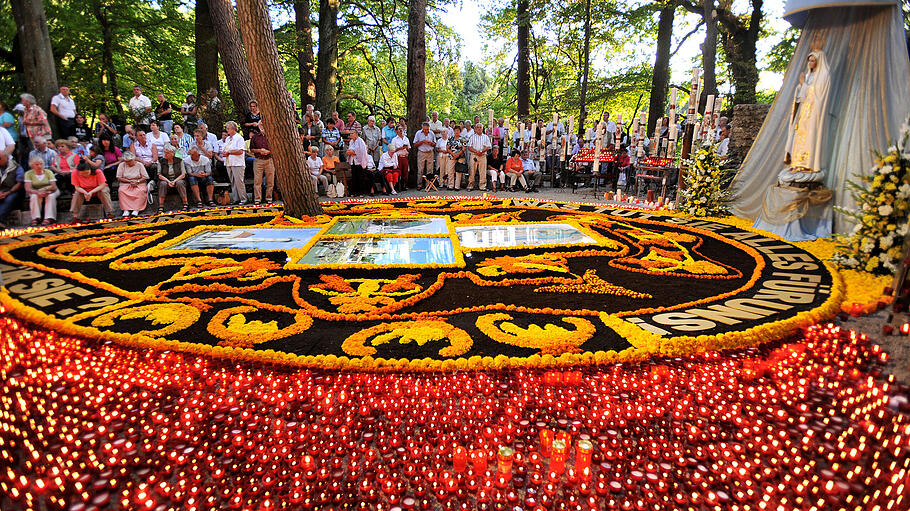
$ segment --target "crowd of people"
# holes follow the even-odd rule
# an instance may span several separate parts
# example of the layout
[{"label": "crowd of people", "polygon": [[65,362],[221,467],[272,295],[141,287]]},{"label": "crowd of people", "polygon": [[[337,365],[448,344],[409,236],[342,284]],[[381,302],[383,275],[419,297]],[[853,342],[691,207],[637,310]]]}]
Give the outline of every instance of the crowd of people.
[{"label": "crowd of people", "polygon": [[[137,84],[129,101],[130,123],[119,124],[102,112],[93,129],[79,110],[67,86],[61,86],[47,113],[30,94],[20,94],[20,103],[12,110],[0,101],[0,151],[0,222],[27,196],[33,225],[55,223],[57,198],[68,196],[74,223],[81,221],[84,203],[100,202],[105,215],[113,215],[112,193],[115,187],[122,216],[139,216],[157,193],[158,212],[164,211],[167,195],[178,195],[185,209],[215,206],[215,181],[229,183],[232,204],[250,203],[245,178],[250,172],[253,177],[253,204],[272,203],[275,197],[275,166],[257,102],[252,100],[243,120],[222,123],[222,102],[213,88],[199,105],[192,93],[179,108],[160,93],[154,103]],[[305,166],[318,192],[332,197],[397,194],[408,187],[537,192],[546,175],[556,187],[574,170],[566,162],[582,148],[593,146],[596,133],[601,132],[603,147],[613,147],[617,141],[626,154],[597,171],[615,179],[622,169],[635,164],[638,133],[630,134],[605,114],[578,139],[555,114],[551,122],[526,120],[518,127],[499,117],[484,125],[479,116],[463,121],[441,118],[433,111],[413,137],[408,137],[406,119],[368,117],[363,125],[352,110],[342,118],[336,110],[326,119],[309,104],[298,115],[300,141],[307,155]],[[729,130],[725,117],[720,119],[718,152],[726,152]],[[669,122],[665,117],[656,147],[667,137]],[[58,138],[52,141],[51,123],[56,123]],[[652,141],[642,135],[642,147],[649,148]]]}]

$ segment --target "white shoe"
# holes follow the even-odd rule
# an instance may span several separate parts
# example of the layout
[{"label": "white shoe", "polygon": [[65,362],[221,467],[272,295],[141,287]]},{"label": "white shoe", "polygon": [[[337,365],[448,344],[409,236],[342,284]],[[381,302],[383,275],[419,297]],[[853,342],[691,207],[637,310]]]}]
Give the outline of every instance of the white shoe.
[{"label": "white shoe", "polygon": [[139,215],[139,211],[137,210],[133,210],[131,214],[134,217],[138,217]]},{"label": "white shoe", "polygon": [[391,194],[393,195],[397,195],[397,191],[396,191],[393,189],[392,188]]},{"label": "white shoe", "polygon": [[124,211],[122,217],[123,218],[127,218],[129,216],[130,212],[128,211]]}]

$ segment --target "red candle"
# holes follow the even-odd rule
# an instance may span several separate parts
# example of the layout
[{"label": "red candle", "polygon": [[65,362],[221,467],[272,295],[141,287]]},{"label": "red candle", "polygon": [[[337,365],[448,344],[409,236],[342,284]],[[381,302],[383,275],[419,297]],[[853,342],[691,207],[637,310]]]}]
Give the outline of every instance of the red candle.
[{"label": "red candle", "polygon": [[586,468],[590,468],[593,451],[593,444],[587,440],[579,440],[576,445],[576,453],[575,470],[579,473],[583,473]]},{"label": "red candle", "polygon": [[504,476],[507,480],[511,479],[514,454],[514,451],[511,447],[503,446],[499,450],[497,456],[497,471],[500,476]]},{"label": "red candle", "polygon": [[453,464],[453,468],[455,472],[460,473],[464,472],[466,468],[468,459],[468,455],[467,450],[463,447],[458,445],[454,448],[452,456]]},{"label": "red candle", "polygon": [[561,440],[554,440],[552,444],[552,454],[550,462],[549,470],[551,473],[562,474],[565,469],[565,463],[567,455],[567,446],[565,442]]},{"label": "red candle", "polygon": [[553,431],[546,429],[541,429],[539,434],[540,440],[540,450],[542,455],[548,457],[550,456],[550,453],[554,439]]},{"label": "red candle", "polygon": [[483,474],[486,470],[487,465],[486,454],[483,449],[474,449],[470,455],[474,471],[478,474]]}]

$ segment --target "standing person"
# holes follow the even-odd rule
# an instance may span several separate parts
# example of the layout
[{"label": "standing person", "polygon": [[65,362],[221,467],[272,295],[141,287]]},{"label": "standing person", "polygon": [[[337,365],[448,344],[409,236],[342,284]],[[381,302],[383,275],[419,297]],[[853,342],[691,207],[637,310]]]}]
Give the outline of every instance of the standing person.
[{"label": "standing person", "polygon": [[340,119],[338,111],[333,111],[331,115],[331,119],[335,126],[335,128],[339,130],[339,132],[343,131],[345,127],[345,124],[342,119]]},{"label": "standing person", "polygon": [[266,187],[265,198],[267,204],[272,204],[273,191],[274,187],[275,169],[268,140],[262,128],[251,133],[250,144],[250,151],[254,156],[253,175],[254,173],[254,204],[257,205],[261,204],[262,194],[263,175],[265,177]]},{"label": "standing person", "polygon": [[373,170],[375,167],[364,140],[359,137],[359,132],[351,129],[350,133],[351,139],[349,147],[347,151],[348,157],[348,161],[351,165],[353,181],[358,185],[361,194],[368,189],[370,190],[370,195],[374,196]]},{"label": "standing person", "polygon": [[[0,128],[7,132],[7,133],[13,141],[14,146],[18,142],[19,134],[16,128],[16,121],[13,115],[9,111],[8,105],[4,102],[0,100]],[[0,148],[0,151],[9,155],[5,148]]]},{"label": "standing person", "polygon": [[136,216],[148,206],[148,188],[147,184],[149,177],[145,167],[136,160],[135,155],[127,151],[123,153],[123,160],[117,168],[116,177],[119,183],[118,192],[118,204],[123,213],[123,217]]},{"label": "standing person", "polygon": [[142,87],[138,85],[133,85],[133,96],[129,101],[129,108],[135,124],[136,128],[148,132],[150,123],[154,118],[151,101],[148,97],[142,94]]},{"label": "standing person", "polygon": [[[11,211],[20,203],[24,179],[24,171],[11,156],[0,153],[0,222],[3,222]],[[0,223],[0,227],[5,228],[4,224]]]},{"label": "standing person", "polygon": [[[617,130],[617,126],[615,122],[610,119],[610,112],[605,112],[601,123],[605,129],[605,138],[604,142],[607,146],[615,144],[615,138]],[[594,138],[592,136],[592,141]]]},{"label": "standing person", "polygon": [[50,111],[55,117],[61,138],[66,138],[72,135],[72,128],[74,124],[74,119],[76,115],[76,106],[74,101],[70,95],[70,88],[66,85],[60,85],[58,94],[52,97],[50,107]]},{"label": "standing person", "polygon": [[326,128],[321,132],[322,138],[323,152],[324,154],[325,149],[331,146],[335,153],[340,154],[339,150],[342,146],[341,139],[341,135],[339,131],[335,126],[335,121],[329,119],[326,124]]},{"label": "standing person", "polygon": [[196,127],[198,119],[198,108],[196,104],[196,100],[195,95],[190,93],[186,95],[185,101],[181,107],[181,112],[187,131],[194,131]]},{"label": "standing person", "polygon": [[236,204],[243,205],[247,203],[248,199],[244,183],[245,161],[244,157],[245,149],[245,142],[242,136],[237,132],[238,128],[237,123],[233,121],[229,121],[225,125],[227,132],[227,138],[222,149],[221,154],[225,162],[235,198]]},{"label": "standing person", "polygon": [[414,141],[414,145],[417,149],[417,159],[416,178],[418,191],[422,186],[422,182],[426,179],[426,175],[434,173],[434,150],[436,142],[434,133],[430,131],[430,127],[429,122],[422,122],[422,128],[415,134]]},{"label": "standing person", "polygon": [[208,97],[204,113],[207,126],[211,127],[214,129],[220,129],[222,122],[221,116],[223,103],[218,96],[218,91],[215,87],[211,87],[208,91]]},{"label": "standing person", "polygon": [[362,125],[356,119],[356,113],[350,110],[347,115],[347,122],[343,124],[344,128],[339,128],[346,141],[351,141],[351,134],[356,131],[358,135],[362,135]]},{"label": "standing person", "polygon": [[72,183],[74,187],[74,192],[71,203],[71,209],[72,216],[71,223],[75,224],[81,222],[81,211],[83,203],[88,201],[97,196],[102,204],[105,217],[113,216],[113,207],[110,195],[110,190],[106,182],[103,172],[99,169],[94,168],[86,162],[81,162],[77,168],[77,170],[72,176]]},{"label": "standing person", "polygon": [[43,109],[36,104],[36,100],[34,96],[27,93],[22,93],[20,98],[24,111],[20,122],[24,124],[27,136],[26,147],[29,151],[34,147],[33,142],[36,137],[42,137],[46,138],[51,136],[51,129],[49,124],[47,115]]},{"label": "standing person", "polygon": [[[7,129],[0,127],[0,153],[8,155],[12,155],[15,150],[17,145],[16,140]],[[2,112],[5,113],[12,119],[12,115],[4,111]],[[0,121],[1,125],[4,121]]]},{"label": "standing person", "polygon": [[466,141],[462,136],[461,127],[455,123],[453,130],[453,136],[449,139],[448,146],[448,150],[452,163],[450,164],[448,173],[446,177],[449,190],[461,189],[462,178],[467,169],[465,154],[465,145]]},{"label": "standing person", "polygon": [[433,133],[436,139],[440,137],[443,130],[444,129],[443,122],[439,120],[439,113],[435,110],[431,115],[431,121],[429,121],[429,128]]},{"label": "standing person", "polygon": [[44,217],[43,225],[50,225],[56,222],[57,210],[57,199],[60,193],[56,185],[56,179],[53,173],[45,170],[41,158],[36,157],[29,160],[29,170],[24,175],[23,181],[26,193],[29,198],[31,218],[31,226],[37,226],[41,220],[43,209]]},{"label": "standing person", "polygon": [[382,151],[386,152],[391,141],[393,139],[396,137],[396,131],[393,117],[387,117],[385,126],[382,129]]},{"label": "standing person", "polygon": [[379,161],[378,168],[387,182],[392,195],[398,195],[394,185],[399,181],[398,159],[395,154],[394,147],[389,144],[387,151],[382,154]]},{"label": "standing person", "polygon": [[[440,181],[440,188],[446,185],[447,180],[451,174],[452,168],[454,164],[451,153],[449,150],[449,137],[447,129],[442,129],[439,136],[436,141],[436,150],[439,169]],[[450,184],[448,188],[452,188]]]},{"label": "standing person", "polygon": [[316,148],[319,154],[324,154],[323,147],[321,143],[322,131],[321,127],[317,123],[314,115],[305,117],[306,121],[305,125],[302,127],[303,133],[304,148],[308,150],[311,148]]},{"label": "standing person", "polygon": [[[487,167],[487,153],[492,148],[489,136],[483,133],[483,125],[478,122],[474,127],[474,132],[468,139],[467,147],[470,152],[468,166],[469,164],[468,189],[471,190],[486,189]],[[475,184],[475,177],[479,178],[479,189]]]},{"label": "standing person", "polygon": [[155,109],[155,116],[159,123],[160,129],[166,134],[170,135],[173,127],[173,105],[168,101],[163,93],[159,93],[157,96],[158,103]]},{"label": "standing person", "polygon": [[380,129],[376,124],[375,116],[368,116],[368,123],[363,129],[363,138],[372,157],[375,165],[376,163],[377,165],[382,152],[381,150],[382,134]]},{"label": "standing person", "polygon": [[209,206],[214,208],[214,181],[212,175],[212,169],[211,160],[200,152],[199,147],[193,146],[188,149],[189,155],[184,161],[185,168],[188,175],[188,180],[199,208],[203,208],[203,200],[201,196],[200,187],[205,186]]},{"label": "standing person", "polygon": [[249,102],[250,111],[245,114],[243,125],[243,131],[246,136],[250,136],[254,133],[260,132],[262,118],[260,110],[258,106],[258,102],[254,100]]},{"label": "standing person", "polygon": [[157,183],[158,197],[158,214],[163,213],[167,195],[171,188],[176,190],[183,202],[183,210],[186,211],[189,207],[186,190],[186,173],[184,161],[176,156],[176,148],[170,144],[164,146],[164,155],[158,162],[158,179]]},{"label": "standing person", "polygon": [[408,159],[408,155],[411,145],[409,140],[405,133],[405,128],[400,123],[396,128],[396,136],[390,141],[390,145],[394,147],[395,154],[398,158],[398,167],[400,175],[400,191],[407,191],[409,164]]}]

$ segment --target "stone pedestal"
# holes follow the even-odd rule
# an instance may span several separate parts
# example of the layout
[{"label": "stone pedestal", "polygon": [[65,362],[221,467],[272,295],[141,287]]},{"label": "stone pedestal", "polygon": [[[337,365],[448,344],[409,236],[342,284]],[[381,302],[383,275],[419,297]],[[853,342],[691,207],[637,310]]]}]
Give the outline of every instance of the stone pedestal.
[{"label": "stone pedestal", "polygon": [[771,105],[767,104],[742,104],[734,106],[732,119],[730,121],[733,127],[731,131],[729,147],[729,153],[730,157],[740,160],[744,159],[756,137],[770,109]]}]

